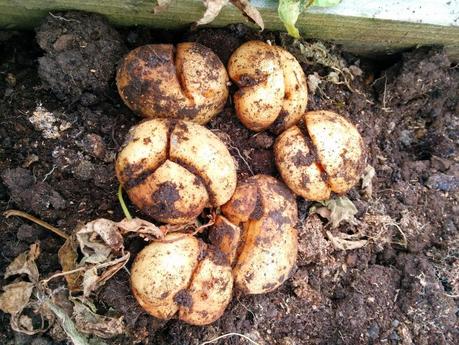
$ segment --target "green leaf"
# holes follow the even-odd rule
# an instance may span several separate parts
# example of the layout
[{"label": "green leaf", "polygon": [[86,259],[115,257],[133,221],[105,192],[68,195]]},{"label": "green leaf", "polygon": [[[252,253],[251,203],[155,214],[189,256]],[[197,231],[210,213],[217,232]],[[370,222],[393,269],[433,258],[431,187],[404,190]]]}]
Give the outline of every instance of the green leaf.
[{"label": "green leaf", "polygon": [[303,11],[304,6],[304,2],[300,0],[279,0],[278,12],[279,18],[280,18],[287,30],[290,35],[296,38],[300,38],[299,32],[295,25],[301,12]]},{"label": "green leaf", "polygon": [[337,5],[342,1],[340,0],[314,0],[311,5],[311,6],[324,7],[331,7]]}]

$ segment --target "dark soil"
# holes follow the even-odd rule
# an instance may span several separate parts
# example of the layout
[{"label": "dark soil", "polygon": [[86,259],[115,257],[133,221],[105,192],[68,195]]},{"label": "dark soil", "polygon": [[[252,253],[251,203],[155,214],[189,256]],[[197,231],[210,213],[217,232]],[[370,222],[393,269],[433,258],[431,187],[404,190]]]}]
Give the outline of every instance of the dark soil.
[{"label": "dark soil", "polygon": [[[349,233],[361,232],[370,242],[363,248],[347,251],[335,250],[325,235],[325,219],[307,215],[311,202],[298,200],[301,221],[299,225],[300,249],[298,264],[290,279],[279,289],[266,295],[244,296],[236,292],[232,302],[222,318],[206,328],[190,326],[176,320],[160,321],[144,313],[130,292],[128,274],[122,270],[99,291],[95,299],[102,312],[111,309],[124,316],[128,330],[125,336],[112,340],[110,344],[197,344],[230,332],[241,333],[262,344],[459,344],[458,306],[459,286],[459,170],[458,153],[459,131],[459,71],[440,49],[420,49],[383,61],[371,61],[341,53],[336,47],[326,46],[334,53],[344,58],[348,66],[358,66],[364,73],[351,81],[352,91],[343,84],[322,83],[314,95],[310,94],[308,110],[331,109],[351,119],[362,134],[368,150],[368,161],[376,170],[371,198],[357,185],[348,195],[358,208],[359,226],[342,225],[338,231]],[[114,31],[100,17],[67,13],[67,21],[50,16],[37,32],[0,32],[0,211],[13,208],[26,211],[70,233],[77,225],[101,217],[119,220],[123,217],[116,195],[117,185],[112,162],[128,129],[140,119],[126,108],[117,94],[114,78],[115,64],[126,50],[147,43],[196,40],[214,50],[225,64],[233,50],[246,40],[260,38],[279,42],[277,34],[269,33],[262,36],[241,26],[182,33],[155,31],[139,28]],[[229,147],[238,164],[240,178],[260,173],[277,176],[271,149],[275,136],[268,131],[256,135],[239,124],[229,100],[224,111],[208,125]],[[42,252],[37,264],[43,277],[60,270],[56,253],[63,240],[26,221],[16,218],[0,218],[0,275],[4,273],[7,264],[36,240],[40,241]],[[9,316],[0,312],[0,344],[65,344],[54,332],[32,337],[16,333],[9,328]],[[303,64],[306,75],[316,72],[325,77],[331,71],[323,66]],[[126,247],[135,255],[144,245],[143,240],[130,239]],[[246,344],[240,337],[223,339],[218,344]]]}]

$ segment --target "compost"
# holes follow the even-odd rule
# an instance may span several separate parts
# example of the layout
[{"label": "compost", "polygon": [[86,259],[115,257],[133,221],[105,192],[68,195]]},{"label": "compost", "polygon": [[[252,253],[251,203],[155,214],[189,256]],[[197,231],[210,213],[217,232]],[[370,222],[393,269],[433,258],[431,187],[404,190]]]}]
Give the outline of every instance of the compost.
[{"label": "compost", "polygon": [[[130,290],[128,273],[122,269],[98,291],[94,299],[99,314],[116,314],[124,317],[126,334],[108,341],[112,344],[200,344],[217,336],[233,332],[243,334],[260,344],[458,344],[459,268],[459,170],[458,153],[459,131],[459,70],[440,48],[422,48],[389,57],[368,59],[341,52],[338,47],[321,43],[328,55],[321,59],[300,49],[277,33],[259,33],[239,25],[221,29],[206,29],[189,32],[170,32],[143,28],[113,29],[99,16],[77,13],[49,15],[35,32],[0,31],[0,212],[12,208],[26,211],[70,233],[79,225],[100,217],[121,221],[123,213],[116,197],[118,185],[114,171],[114,161],[129,128],[140,121],[123,103],[117,92],[114,76],[117,63],[128,50],[149,43],[173,43],[196,41],[213,50],[226,66],[232,52],[244,42],[254,39],[271,40],[304,57],[300,61],[309,82],[308,110],[328,109],[344,116],[358,127],[367,148],[368,162],[375,170],[370,191],[359,184],[347,194],[358,210],[354,224],[344,222],[332,230],[324,217],[310,213],[311,203],[299,198],[299,258],[292,275],[279,289],[266,295],[248,296],[236,294],[223,316],[213,324],[203,327],[191,326],[177,320],[161,321],[149,316],[137,303]],[[238,121],[229,100],[223,111],[207,125],[227,146],[237,162],[239,179],[261,173],[277,177],[272,148],[276,136],[268,130],[255,135]],[[42,252],[36,263],[43,277],[61,271],[57,256],[62,240],[28,221],[1,217],[1,236],[0,275],[11,261],[37,240]],[[0,344],[67,344],[65,334],[56,327],[43,334],[31,336],[11,331],[8,314],[0,313]],[[340,234],[356,235],[367,242],[355,249],[340,250],[332,240]],[[134,257],[146,244],[141,238],[127,238],[126,247]],[[349,72],[344,80],[326,61],[339,61]],[[219,344],[246,344],[239,336],[220,339]],[[57,279],[53,287],[65,286],[65,279]],[[308,47],[314,47],[318,42],[303,42]],[[0,287],[9,283],[0,276]],[[132,214],[143,216],[131,205]]]}]

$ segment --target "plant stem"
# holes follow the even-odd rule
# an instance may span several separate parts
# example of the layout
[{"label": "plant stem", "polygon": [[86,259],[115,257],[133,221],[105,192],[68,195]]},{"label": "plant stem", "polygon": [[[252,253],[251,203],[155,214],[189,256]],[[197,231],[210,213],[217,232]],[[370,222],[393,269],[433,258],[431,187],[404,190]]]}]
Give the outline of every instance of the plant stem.
[{"label": "plant stem", "polygon": [[119,185],[118,192],[118,199],[124,214],[126,219],[131,220],[132,220],[132,217],[124,201],[122,194],[122,187],[123,186]]},{"label": "plant stem", "polygon": [[29,220],[56,234],[57,235],[66,240],[70,237],[63,231],[40,219],[37,218],[25,212],[17,210],[12,209],[4,212],[3,215],[7,218],[11,216],[16,216],[24,218]]}]

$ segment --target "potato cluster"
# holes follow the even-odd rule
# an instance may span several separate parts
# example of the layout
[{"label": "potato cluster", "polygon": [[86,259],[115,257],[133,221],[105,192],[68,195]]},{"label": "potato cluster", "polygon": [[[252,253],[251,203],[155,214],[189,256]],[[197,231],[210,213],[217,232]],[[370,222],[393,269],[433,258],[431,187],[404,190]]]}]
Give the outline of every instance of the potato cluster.
[{"label": "potato cluster", "polygon": [[173,45],[165,44],[156,44],[141,46],[128,53],[118,68],[116,79],[119,93],[125,103],[130,109],[144,117],[151,118],[173,118],[193,121],[200,124],[205,124],[223,109],[228,95],[228,77],[225,67],[216,55],[208,48],[198,43],[187,43],[179,43],[175,49]]},{"label": "potato cluster", "polygon": [[365,164],[365,152],[362,138],[355,126],[343,117],[333,112],[327,111],[312,111],[304,114],[302,125],[294,126],[286,130],[277,138],[274,146],[275,162],[284,181],[294,193],[308,200],[320,201],[329,199],[332,191],[339,194],[345,193],[355,185],[362,174]]},{"label": "potato cluster", "polygon": [[241,122],[251,130],[260,131],[272,126],[273,131],[278,133],[283,130],[290,127],[298,122],[306,109],[307,103],[307,85],[305,75],[298,61],[287,51],[277,46],[272,46],[261,41],[249,41],[238,48],[232,55],[228,63],[228,72],[231,79],[239,86],[240,90],[234,94],[233,98],[237,115]]},{"label": "potato cluster", "polygon": [[146,214],[158,221],[173,224],[187,223],[193,220],[202,212],[205,207],[216,207],[222,205],[230,199],[236,187],[237,180],[235,162],[224,144],[214,133],[202,126],[189,121],[161,119],[152,119],[141,123],[130,130],[124,147],[118,155],[116,163],[116,171],[118,179],[133,203]]},{"label": "potato cluster", "polygon": [[264,175],[257,175],[240,184],[229,202],[222,207],[222,215],[218,216],[214,225],[209,234],[210,244],[206,244],[196,237],[177,233],[169,234],[163,242],[154,242],[143,249],[136,258],[131,270],[131,283],[133,292],[140,305],[152,315],[162,319],[169,319],[178,313],[178,318],[193,325],[203,325],[211,323],[220,317],[231,300],[234,280],[235,287],[248,294],[257,294],[272,291],[287,279],[296,261],[297,249],[297,233],[295,227],[297,220],[296,202],[292,193],[283,184],[272,177]]},{"label": "potato cluster", "polygon": [[116,162],[117,177],[133,203],[146,214],[160,222],[181,224],[194,221],[206,207],[222,207],[208,233],[206,242],[190,234],[170,233],[163,240],[150,243],[136,257],[131,270],[132,291],[141,306],[154,317],[167,320],[175,316],[189,324],[202,325],[211,323],[220,317],[231,300],[233,287],[247,294],[261,294],[277,289],[289,276],[297,258],[297,207],[294,193],[310,200],[327,200],[332,192],[345,193],[358,182],[365,164],[365,152],[362,139],[356,128],[342,116],[329,111],[306,111],[307,99],[306,79],[300,65],[291,54],[281,48],[258,41],[249,41],[233,52],[228,65],[229,76],[240,87],[234,96],[235,110],[241,122],[251,130],[260,131],[268,128],[278,134],[274,147],[275,163],[286,185],[270,176],[257,175],[237,184],[235,163],[223,142],[201,124],[208,122],[224,106],[228,93],[227,85],[228,79],[224,66],[210,50],[196,43],[181,43],[175,49],[170,45],[149,45],[138,48],[129,53],[118,70],[117,83],[120,94],[130,108],[146,117],[154,117],[132,128]]}]

